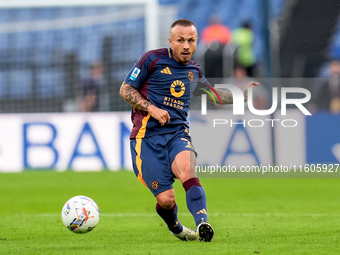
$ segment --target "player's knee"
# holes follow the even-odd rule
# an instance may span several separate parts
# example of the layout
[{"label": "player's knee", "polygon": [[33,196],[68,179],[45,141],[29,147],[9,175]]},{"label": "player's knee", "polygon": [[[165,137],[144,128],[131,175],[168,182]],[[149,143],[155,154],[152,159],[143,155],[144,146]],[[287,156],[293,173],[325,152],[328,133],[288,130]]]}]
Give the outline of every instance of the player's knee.
[{"label": "player's knee", "polygon": [[158,200],[158,204],[163,208],[165,209],[169,209],[173,208],[173,207],[175,204],[175,198],[171,197],[163,197],[162,199]]},{"label": "player's knee", "polygon": [[192,173],[190,165],[186,166],[185,166],[181,169],[182,170],[178,172],[178,176],[177,176],[179,180],[183,183],[191,178],[192,178]]},{"label": "player's knee", "polygon": [[175,194],[173,189],[172,189],[159,193],[156,197],[157,202],[162,208],[167,209],[171,209],[175,204]]}]

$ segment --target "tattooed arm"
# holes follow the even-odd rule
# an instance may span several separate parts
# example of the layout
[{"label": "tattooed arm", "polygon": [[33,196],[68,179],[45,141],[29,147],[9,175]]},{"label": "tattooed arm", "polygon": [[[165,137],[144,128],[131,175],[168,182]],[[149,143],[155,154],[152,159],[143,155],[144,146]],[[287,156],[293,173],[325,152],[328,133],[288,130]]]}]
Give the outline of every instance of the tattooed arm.
[{"label": "tattooed arm", "polygon": [[243,95],[244,93],[244,101],[245,103],[248,99],[248,89],[251,88],[251,89],[256,88],[254,87],[261,85],[259,84],[261,83],[252,81],[250,82],[249,82],[245,89]]},{"label": "tattooed arm", "polygon": [[[224,90],[219,89],[215,89],[219,96],[222,102],[222,104],[232,104],[233,102],[233,98],[232,93]],[[216,102],[219,102],[219,100],[215,94],[216,93],[212,93]],[[211,97],[207,97],[208,102],[213,102],[213,99]]]},{"label": "tattooed arm", "polygon": [[170,116],[168,112],[155,106],[147,99],[142,96],[137,89],[125,82],[122,83],[120,90],[120,96],[135,108],[140,110],[149,112],[150,115],[159,121],[160,124],[163,125],[170,122]]},{"label": "tattooed arm", "polygon": [[[219,96],[222,102],[222,104],[232,104],[233,102],[233,96],[231,92],[222,90],[220,89],[215,89]],[[248,99],[248,90],[249,88],[253,88],[259,85],[260,85],[260,83],[252,81],[246,86],[246,87],[243,94],[244,94],[244,101],[246,102]],[[212,93],[213,96],[216,101],[218,102],[219,100],[215,94],[216,93]],[[213,102],[213,100],[211,97],[207,97],[208,102]]]},{"label": "tattooed arm", "polygon": [[144,98],[139,92],[139,91],[132,86],[128,84],[125,82],[122,83],[120,90],[120,95],[121,97],[135,108],[140,110],[147,111],[147,110],[151,104],[151,102],[147,99]]}]

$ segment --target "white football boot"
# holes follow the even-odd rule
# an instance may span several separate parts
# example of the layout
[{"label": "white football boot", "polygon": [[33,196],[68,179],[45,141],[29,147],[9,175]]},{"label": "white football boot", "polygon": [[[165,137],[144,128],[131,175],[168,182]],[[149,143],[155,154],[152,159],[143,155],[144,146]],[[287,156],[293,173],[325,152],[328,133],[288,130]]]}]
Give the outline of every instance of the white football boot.
[{"label": "white football boot", "polygon": [[186,241],[193,241],[198,240],[198,237],[195,230],[187,228],[184,225],[183,228],[182,232],[181,232],[177,234],[175,234],[170,231],[173,235],[181,240]]}]

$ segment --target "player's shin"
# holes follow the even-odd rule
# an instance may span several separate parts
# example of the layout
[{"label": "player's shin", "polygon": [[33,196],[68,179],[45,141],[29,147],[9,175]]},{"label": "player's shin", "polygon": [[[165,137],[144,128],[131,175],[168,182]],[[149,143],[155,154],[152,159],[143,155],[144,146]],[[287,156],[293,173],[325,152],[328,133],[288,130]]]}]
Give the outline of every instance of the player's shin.
[{"label": "player's shin", "polygon": [[156,210],[159,215],[164,221],[167,224],[168,228],[172,233],[177,234],[181,232],[182,232],[183,228],[182,224],[178,221],[177,214],[178,208],[176,204],[170,209],[166,209],[162,208],[157,202],[156,206]]},{"label": "player's shin", "polygon": [[186,192],[186,199],[187,207],[193,216],[197,227],[203,220],[203,222],[207,222],[207,212],[206,197],[205,192],[199,181],[199,180],[196,176],[195,178],[191,178],[183,183],[183,186]]}]

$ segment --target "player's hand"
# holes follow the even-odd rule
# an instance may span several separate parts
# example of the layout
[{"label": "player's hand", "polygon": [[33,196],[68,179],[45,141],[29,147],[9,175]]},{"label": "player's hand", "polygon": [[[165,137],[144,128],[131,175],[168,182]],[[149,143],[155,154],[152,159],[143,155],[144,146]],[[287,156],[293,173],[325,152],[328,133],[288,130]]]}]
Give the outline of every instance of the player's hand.
[{"label": "player's hand", "polygon": [[245,90],[248,90],[250,88],[256,88],[254,87],[261,85],[259,84],[261,83],[252,81],[248,83]]},{"label": "player's hand", "polygon": [[250,88],[252,89],[260,85],[260,84],[261,83],[252,81],[248,83],[244,91],[244,101],[246,102],[248,99],[248,89]]},{"label": "player's hand", "polygon": [[170,123],[170,117],[169,113],[165,110],[159,108],[153,105],[150,105],[148,108],[148,112],[150,113],[152,117],[159,121],[159,122],[162,126],[166,124],[166,123]]}]

